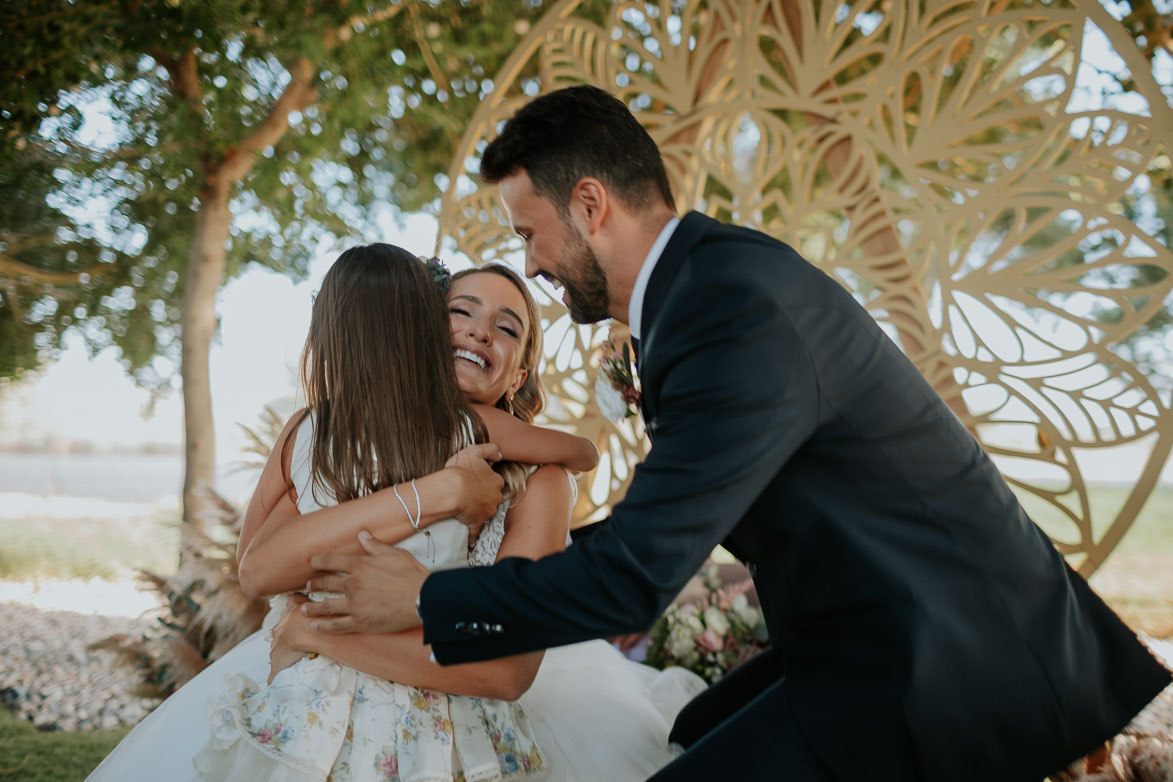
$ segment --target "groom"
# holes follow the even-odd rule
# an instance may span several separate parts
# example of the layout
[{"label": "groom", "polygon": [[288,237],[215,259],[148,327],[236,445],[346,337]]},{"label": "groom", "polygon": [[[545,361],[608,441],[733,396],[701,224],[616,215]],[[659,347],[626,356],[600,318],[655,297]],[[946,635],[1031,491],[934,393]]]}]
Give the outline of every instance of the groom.
[{"label": "groom", "polygon": [[320,628],[391,632],[420,624],[440,663],[466,662],[647,629],[718,543],[749,564],[772,638],[772,649],[728,675],[682,712],[672,736],[688,750],[654,779],[935,780],[1037,781],[1108,740],[1170,681],[1170,675],[1070,568],[1020,506],[978,443],[849,293],[786,246],[756,231],[727,226],[694,212],[677,219],[665,170],[655,144],[619,100],[585,85],[541,96],[520,110],[485,151],[480,173],[497,185],[515,230],[525,242],[527,273],[561,285],[574,321],[624,320],[638,342],[643,414],[653,446],[606,528],[539,562],[509,558],[492,567],[429,573],[396,548],[361,558],[327,554],[314,564],[341,574],[315,577],[313,587],[349,593],[310,610],[347,616],[322,622]]}]

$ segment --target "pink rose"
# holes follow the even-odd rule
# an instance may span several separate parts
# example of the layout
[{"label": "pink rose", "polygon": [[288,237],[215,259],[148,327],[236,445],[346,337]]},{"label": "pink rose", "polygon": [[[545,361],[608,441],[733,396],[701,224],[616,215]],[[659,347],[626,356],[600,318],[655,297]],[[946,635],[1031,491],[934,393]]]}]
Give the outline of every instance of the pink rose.
[{"label": "pink rose", "polygon": [[712,629],[707,629],[696,638],[697,643],[707,650],[715,652],[721,651],[724,645],[720,636]]},{"label": "pink rose", "polygon": [[260,731],[256,736],[256,740],[261,744],[268,744],[273,738],[275,733],[274,729],[271,728]]},{"label": "pink rose", "polygon": [[397,754],[383,755],[379,764],[379,770],[385,779],[389,779],[398,775],[398,761]]}]

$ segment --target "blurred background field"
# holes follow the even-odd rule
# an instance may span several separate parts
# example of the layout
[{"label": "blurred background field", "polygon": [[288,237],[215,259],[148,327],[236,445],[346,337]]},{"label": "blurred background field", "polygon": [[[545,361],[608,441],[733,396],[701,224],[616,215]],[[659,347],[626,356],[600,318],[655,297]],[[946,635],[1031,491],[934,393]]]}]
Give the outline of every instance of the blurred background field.
[{"label": "blurred background field", "polygon": [[122,579],[138,567],[167,574],[175,570],[178,553],[178,507],[177,503],[136,503],[61,497],[38,497],[31,495],[3,494],[4,507],[0,509],[0,578],[26,580],[45,579]]},{"label": "blurred background field", "polygon": [[[1133,628],[1155,638],[1173,638],[1173,486],[1163,485],[1154,490],[1134,524],[1104,564],[1090,578],[1091,585]],[[1129,491],[1125,488],[1115,486],[1091,486],[1089,490],[1089,501],[1118,509]],[[1023,501],[1028,511],[1034,513],[1036,509],[1031,497],[1024,497]]]}]

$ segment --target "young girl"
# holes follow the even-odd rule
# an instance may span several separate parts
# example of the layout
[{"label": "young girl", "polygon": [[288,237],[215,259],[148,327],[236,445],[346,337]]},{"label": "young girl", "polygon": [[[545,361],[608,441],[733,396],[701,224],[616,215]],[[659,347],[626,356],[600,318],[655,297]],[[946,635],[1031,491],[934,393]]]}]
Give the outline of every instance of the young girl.
[{"label": "young girl", "polygon": [[[373,245],[345,251],[326,275],[316,301],[301,366],[308,407],[286,426],[262,475],[241,536],[241,550],[251,549],[262,532],[257,522],[286,497],[302,514],[391,488],[414,534],[398,543],[431,569],[492,563],[470,555],[468,528],[456,519],[425,518],[425,498],[415,477],[439,472],[460,448],[487,439],[486,430],[456,386],[443,297],[424,266],[408,252],[388,245]],[[316,780],[383,779],[456,780],[536,779],[545,774],[546,760],[519,705],[500,699],[445,694],[379,679],[323,657],[310,656],[278,674],[270,686],[239,673],[229,676],[209,705],[212,738],[193,761],[201,780]],[[594,446],[580,438],[524,425],[501,411],[483,411],[503,457],[512,461],[564,463],[583,469],[594,465]],[[286,603],[280,596],[273,601],[266,629],[282,616]]]}]

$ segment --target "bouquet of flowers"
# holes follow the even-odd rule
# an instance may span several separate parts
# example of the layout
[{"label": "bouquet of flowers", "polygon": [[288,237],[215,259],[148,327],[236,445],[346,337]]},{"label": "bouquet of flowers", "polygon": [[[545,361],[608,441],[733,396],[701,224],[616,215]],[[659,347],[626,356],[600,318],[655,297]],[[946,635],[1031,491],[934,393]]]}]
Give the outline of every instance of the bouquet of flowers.
[{"label": "bouquet of flowers", "polygon": [[768,647],[768,636],[762,612],[748,601],[746,594],[752,586],[751,580],[728,586],[722,586],[713,564],[702,571],[707,594],[700,601],[671,605],[649,632],[646,663],[660,669],[675,665],[695,672],[711,684],[726,673]]},{"label": "bouquet of flowers", "polygon": [[610,329],[602,346],[599,369],[595,387],[596,401],[604,415],[608,419],[617,422],[637,414],[640,392],[637,378],[632,367],[630,343],[623,341],[621,349],[616,346],[613,331]]}]

